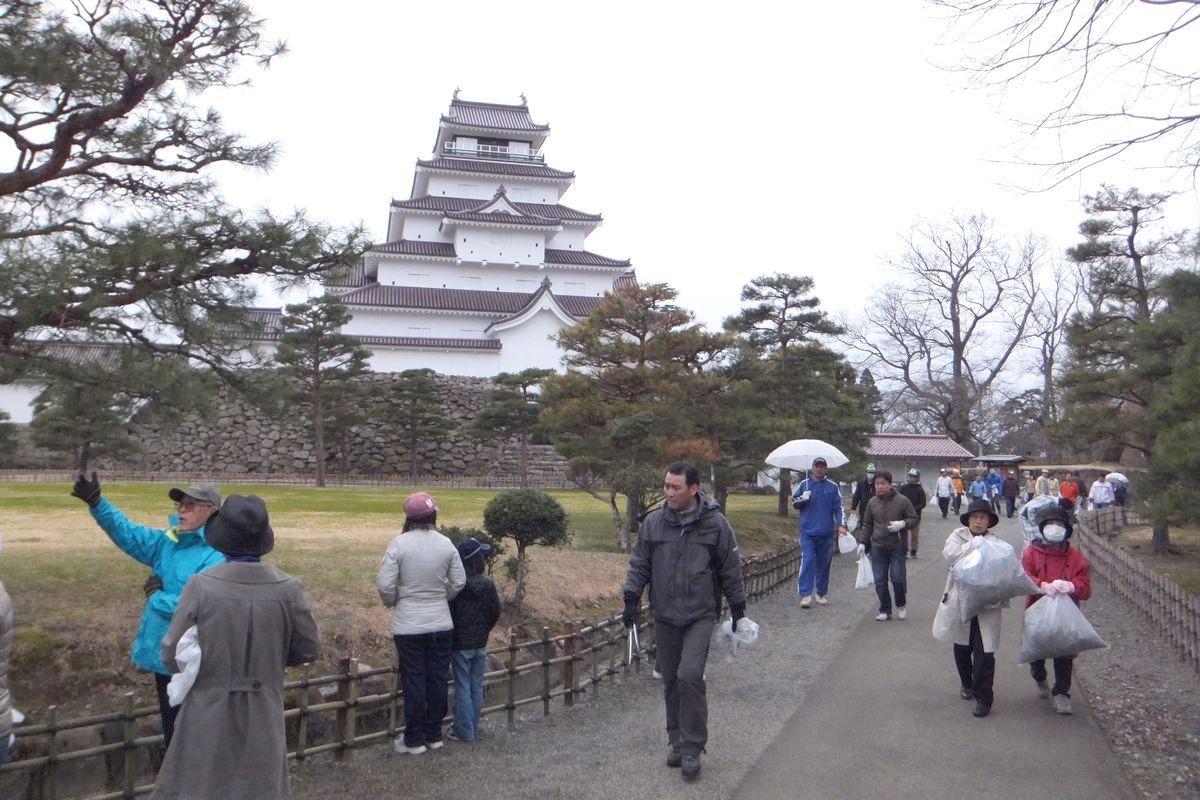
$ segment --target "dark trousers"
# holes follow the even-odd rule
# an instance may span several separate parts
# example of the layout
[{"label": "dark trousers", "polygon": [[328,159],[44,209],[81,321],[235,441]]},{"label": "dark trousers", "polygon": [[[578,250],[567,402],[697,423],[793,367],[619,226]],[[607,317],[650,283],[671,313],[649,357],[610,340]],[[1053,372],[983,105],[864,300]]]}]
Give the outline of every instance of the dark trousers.
[{"label": "dark trousers", "polygon": [[950,505],[951,498],[949,496],[945,497],[938,497],[937,500],[943,519],[947,517]]},{"label": "dark trousers", "polygon": [[970,628],[969,645],[954,644],[954,656],[962,687],[971,689],[976,700],[990,708],[993,702],[993,685],[995,669],[995,655],[984,651],[977,617],[972,617]]},{"label": "dark trousers", "polygon": [[1015,512],[1016,502],[1016,497],[1012,496],[1005,496],[1006,506],[1007,518],[1012,518]]},{"label": "dark trousers", "polygon": [[702,619],[684,626],[676,626],[660,620],[654,621],[659,667],[662,676],[666,713],[666,726],[669,743],[683,754],[699,755],[704,749],[707,741],[707,705],[704,675],[709,645],[715,623],[713,619]]},{"label": "dark trousers", "polygon": [[892,599],[888,584],[889,578],[895,594],[895,604],[899,607],[906,607],[906,553],[903,537],[897,548],[890,548],[873,545],[870,551],[870,560],[873,572],[874,583],[879,603],[880,613],[892,614]]},{"label": "dark trousers", "polygon": [[959,515],[962,505],[963,495],[957,493],[953,495],[952,504],[952,510],[955,515]]},{"label": "dark trousers", "polygon": [[[1055,679],[1051,695],[1061,695],[1070,696],[1073,668],[1073,656],[1053,658],[1053,664]],[[1030,662],[1031,675],[1037,683],[1044,683],[1047,678],[1047,670],[1045,660]]]},{"label": "dark trousers", "polygon": [[404,744],[410,748],[442,741],[442,722],[447,713],[449,669],[453,631],[447,630],[428,633],[393,636],[397,651],[404,693],[403,709],[405,721]]},{"label": "dark trousers", "polygon": [[164,740],[164,752],[169,746],[173,736],[175,721],[181,706],[171,706],[168,699],[167,688],[171,676],[154,673],[162,729]]}]

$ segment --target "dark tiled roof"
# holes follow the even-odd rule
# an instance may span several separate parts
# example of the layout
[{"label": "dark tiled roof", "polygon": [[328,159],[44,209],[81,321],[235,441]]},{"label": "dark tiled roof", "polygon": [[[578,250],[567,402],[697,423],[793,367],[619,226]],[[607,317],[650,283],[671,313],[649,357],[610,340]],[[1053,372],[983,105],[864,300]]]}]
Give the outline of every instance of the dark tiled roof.
[{"label": "dark tiled roof", "polygon": [[553,219],[531,215],[525,216],[518,216],[504,212],[479,213],[471,212],[453,212],[446,215],[448,219],[463,221],[472,221],[485,223],[542,226],[557,226],[558,222]]},{"label": "dark tiled roof", "polygon": [[635,272],[632,271],[621,275],[614,280],[614,289],[630,286],[637,286],[638,283]]},{"label": "dark tiled roof", "polygon": [[375,282],[373,278],[368,277],[365,273],[365,263],[360,261],[349,269],[329,271],[323,277],[322,282],[324,286],[336,288],[355,288],[365,286]]},{"label": "dark tiled roof", "polygon": [[440,117],[442,122],[475,127],[536,132],[549,130],[549,125],[532,123],[527,105],[511,105],[455,100],[451,102],[449,113]]},{"label": "dark tiled roof", "polygon": [[[340,298],[348,305],[464,311],[510,316],[526,308],[536,293],[449,289],[384,285],[376,285],[351,291]],[[601,298],[564,295],[555,295],[567,312],[577,317],[586,316]]]},{"label": "dark tiled roof", "polygon": [[106,370],[115,370],[120,366],[123,353],[128,349],[128,345],[120,344],[61,342],[52,342],[33,348],[38,356],[62,364],[81,366],[94,366]]},{"label": "dark tiled roof", "polygon": [[[441,197],[425,195],[420,197],[402,201],[392,200],[391,207],[442,212],[464,212],[487,205],[491,201],[480,201],[476,199]],[[560,221],[601,221],[602,217],[598,214],[590,214],[559,204],[545,204],[513,202],[513,205],[525,213]]]},{"label": "dark tiled roof", "polygon": [[456,254],[452,243],[415,240],[400,240],[372,246],[368,252],[433,257],[454,258]]},{"label": "dark tiled roof", "polygon": [[244,321],[252,330],[251,338],[268,341],[278,339],[282,331],[281,324],[282,310],[277,308],[247,308],[244,313]]},{"label": "dark tiled roof", "polygon": [[481,173],[492,175],[508,175],[520,177],[533,177],[563,179],[574,179],[574,173],[555,169],[541,165],[509,162],[442,158],[436,158],[428,160],[417,160],[417,167],[455,171]]},{"label": "dark tiled roof", "polygon": [[880,458],[885,457],[915,457],[944,458],[954,460],[974,459],[973,454],[947,436],[937,435],[896,433],[877,433],[869,435],[869,442],[866,451],[869,456]]},{"label": "dark tiled roof", "polygon": [[368,346],[423,347],[431,347],[453,349],[470,349],[501,350],[501,340],[485,339],[469,339],[418,337],[364,336],[354,336],[355,339]]},{"label": "dark tiled roof", "polygon": [[545,252],[545,259],[546,263],[581,266],[628,267],[631,263],[629,259],[619,260],[606,257],[587,251],[553,249],[547,248]]}]

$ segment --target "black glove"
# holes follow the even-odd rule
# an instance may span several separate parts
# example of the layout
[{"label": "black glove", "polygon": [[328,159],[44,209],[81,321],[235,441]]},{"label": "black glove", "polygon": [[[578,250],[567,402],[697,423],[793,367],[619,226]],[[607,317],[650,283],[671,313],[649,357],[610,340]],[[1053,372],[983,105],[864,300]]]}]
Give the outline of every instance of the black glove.
[{"label": "black glove", "polygon": [[93,507],[101,500],[101,493],[100,484],[97,477],[97,473],[93,470],[90,481],[84,474],[80,474],[75,483],[71,494],[87,503],[89,507]]},{"label": "black glove", "polygon": [[156,574],[151,573],[145,582],[143,587],[145,595],[148,598],[158,591],[162,590],[164,585],[161,577]]},{"label": "black glove", "polygon": [[731,632],[737,632],[737,622],[745,616],[745,611],[746,605],[744,601],[740,603],[734,604],[730,607],[732,621],[731,624]]},{"label": "black glove", "polygon": [[640,623],[640,596],[628,591],[624,593],[624,609],[622,613],[622,620],[626,628],[632,628],[636,626]]}]

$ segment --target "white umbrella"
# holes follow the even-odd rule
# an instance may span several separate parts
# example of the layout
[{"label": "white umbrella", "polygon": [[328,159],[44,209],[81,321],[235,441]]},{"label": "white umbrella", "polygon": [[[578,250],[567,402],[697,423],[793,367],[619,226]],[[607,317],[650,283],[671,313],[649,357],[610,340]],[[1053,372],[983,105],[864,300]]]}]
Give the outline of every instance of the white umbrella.
[{"label": "white umbrella", "polygon": [[833,468],[846,464],[849,460],[839,449],[821,440],[807,439],[799,439],[789,441],[773,450],[765,459],[765,463],[771,466],[799,471],[811,470],[813,460],[818,457],[825,457],[828,467]]},{"label": "white umbrella", "polygon": [[1125,484],[1129,484],[1129,479],[1124,474],[1117,472],[1111,472],[1105,476],[1105,481],[1110,482],[1119,482]]}]

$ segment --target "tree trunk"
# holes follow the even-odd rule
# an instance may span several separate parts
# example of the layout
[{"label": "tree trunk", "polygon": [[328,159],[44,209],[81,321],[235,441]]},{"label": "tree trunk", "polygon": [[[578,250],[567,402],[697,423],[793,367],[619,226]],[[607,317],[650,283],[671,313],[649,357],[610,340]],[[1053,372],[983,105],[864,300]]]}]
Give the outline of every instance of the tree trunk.
[{"label": "tree trunk", "polygon": [[609,504],[612,516],[612,520],[615,526],[616,530],[619,548],[624,552],[630,551],[630,541],[624,520],[620,512],[616,499],[617,492],[610,489],[609,496]]},{"label": "tree trunk", "polygon": [[513,604],[515,608],[520,609],[525,595],[525,580],[527,572],[527,560],[525,547],[519,539],[517,542],[517,562]]},{"label": "tree trunk", "polygon": [[1170,547],[1169,526],[1166,524],[1157,525],[1152,525],[1152,550],[1154,555],[1167,555]]},{"label": "tree trunk", "polygon": [[632,547],[632,543],[635,539],[638,530],[639,520],[643,510],[637,500],[630,496],[626,496],[626,525],[627,535],[624,542],[624,549],[628,552]]},{"label": "tree trunk", "polygon": [[525,489],[529,486],[528,478],[529,468],[529,433],[523,431],[520,435],[520,488]]},{"label": "tree trunk", "polygon": [[780,469],[779,478],[779,483],[778,506],[777,512],[779,516],[787,517],[790,515],[791,503],[791,474],[790,470]]},{"label": "tree trunk", "polygon": [[323,411],[320,401],[313,403],[314,444],[316,463],[316,487],[322,487],[326,486],[325,461],[325,446],[323,426]]}]

